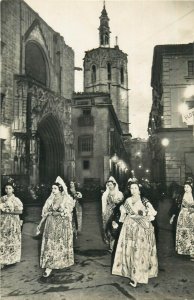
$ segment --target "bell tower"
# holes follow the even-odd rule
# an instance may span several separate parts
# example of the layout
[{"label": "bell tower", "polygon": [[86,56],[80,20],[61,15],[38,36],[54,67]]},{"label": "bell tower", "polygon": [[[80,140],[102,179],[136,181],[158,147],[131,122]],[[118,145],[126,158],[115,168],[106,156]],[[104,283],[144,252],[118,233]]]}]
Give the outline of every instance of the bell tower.
[{"label": "bell tower", "polygon": [[116,43],[114,47],[110,47],[110,33],[109,20],[107,12],[104,4],[103,9],[101,13],[100,19],[99,34],[99,47],[85,52],[84,63],[84,92],[93,93],[109,93],[114,109],[124,133],[129,133],[129,112],[128,89],[128,79],[127,62],[128,64],[127,54],[120,50],[118,44],[118,40],[116,37]]}]

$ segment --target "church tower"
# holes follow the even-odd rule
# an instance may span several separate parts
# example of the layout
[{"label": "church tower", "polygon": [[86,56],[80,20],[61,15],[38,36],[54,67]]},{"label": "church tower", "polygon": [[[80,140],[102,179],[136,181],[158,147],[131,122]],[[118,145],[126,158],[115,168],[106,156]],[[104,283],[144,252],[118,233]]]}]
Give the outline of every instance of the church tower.
[{"label": "church tower", "polygon": [[124,134],[125,133],[129,133],[129,112],[128,89],[127,54],[120,50],[117,44],[117,37],[116,40],[116,45],[111,48],[110,45],[110,33],[109,20],[105,5],[104,3],[103,9],[101,13],[100,19],[99,34],[99,47],[85,52],[84,63],[84,92],[100,92],[109,93],[116,113]]},{"label": "church tower", "polygon": [[100,46],[105,47],[110,47],[110,36],[109,19],[106,11],[105,4],[104,5],[100,18],[99,36]]}]

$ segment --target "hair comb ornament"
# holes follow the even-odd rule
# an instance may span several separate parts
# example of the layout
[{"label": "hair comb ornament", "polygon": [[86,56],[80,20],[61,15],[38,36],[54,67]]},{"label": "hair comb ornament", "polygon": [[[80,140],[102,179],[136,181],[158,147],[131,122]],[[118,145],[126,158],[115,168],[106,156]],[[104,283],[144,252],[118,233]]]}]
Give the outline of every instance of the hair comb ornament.
[{"label": "hair comb ornament", "polygon": [[67,194],[67,187],[65,183],[61,177],[59,176],[57,177],[55,182],[56,182],[63,187],[64,192]]},{"label": "hair comb ornament", "polygon": [[11,186],[16,187],[16,185],[13,178],[9,177],[7,181],[7,183],[13,185]]},{"label": "hair comb ornament", "polygon": [[138,182],[137,178],[133,177],[134,178],[129,178],[128,181],[128,183],[138,183]]}]

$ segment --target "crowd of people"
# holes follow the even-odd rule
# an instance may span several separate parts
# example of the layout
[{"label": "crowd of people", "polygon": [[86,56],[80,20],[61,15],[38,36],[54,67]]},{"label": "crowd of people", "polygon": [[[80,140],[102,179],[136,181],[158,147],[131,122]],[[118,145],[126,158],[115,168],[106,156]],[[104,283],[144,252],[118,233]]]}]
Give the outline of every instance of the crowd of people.
[{"label": "crowd of people", "polygon": [[[102,210],[102,217],[103,239],[109,250],[112,254],[112,263],[111,270],[112,274],[128,278],[131,286],[136,287],[138,283],[142,283],[147,284],[149,279],[158,276],[158,263],[156,242],[157,240],[157,224],[156,220],[157,210],[157,203],[153,189],[152,194],[134,178],[130,178],[127,183],[127,187],[125,191],[120,191],[115,178],[111,176],[106,183],[106,189],[103,193],[101,198]],[[66,268],[74,265],[74,251],[73,247],[74,243],[82,229],[82,194],[74,181],[70,182],[68,188],[62,178],[58,176],[52,186],[51,192],[42,209],[42,218],[37,228],[37,235],[42,234],[42,238],[40,258],[40,267],[44,269],[43,276],[48,278],[53,270]],[[14,182],[7,182],[5,186],[5,195],[0,198],[1,225],[0,230],[1,234],[0,238],[0,262],[1,268],[7,265],[15,264],[21,260],[21,229],[22,223],[20,216],[23,211],[23,204],[14,194]],[[175,248],[178,254],[189,255],[191,260],[194,261],[194,192],[192,179],[188,178],[184,185],[184,189],[173,196],[172,206],[169,213],[169,221],[175,229]]]}]

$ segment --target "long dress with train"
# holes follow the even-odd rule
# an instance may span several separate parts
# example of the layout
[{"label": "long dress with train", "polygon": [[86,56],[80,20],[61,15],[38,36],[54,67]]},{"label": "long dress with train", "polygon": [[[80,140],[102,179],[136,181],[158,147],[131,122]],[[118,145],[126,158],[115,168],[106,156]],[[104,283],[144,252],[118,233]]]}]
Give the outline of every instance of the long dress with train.
[{"label": "long dress with train", "polygon": [[63,195],[61,194],[56,196],[52,195],[47,199],[43,208],[42,215],[43,218],[46,217],[45,225],[44,229],[41,249],[40,264],[41,268],[57,269],[61,269],[70,266],[74,264],[73,240],[72,219],[72,211],[75,204],[72,198],[68,195]]},{"label": "long dress with train", "polygon": [[134,204],[133,201],[133,197],[129,197],[121,207],[121,216],[120,220],[123,224],[120,234],[116,250],[115,257],[112,270],[112,274],[130,278],[132,280],[139,283],[148,283],[148,279],[157,276],[158,272],[158,264],[156,246],[153,224],[151,222],[156,214],[156,212],[148,200],[144,198],[143,199],[139,198]]}]

